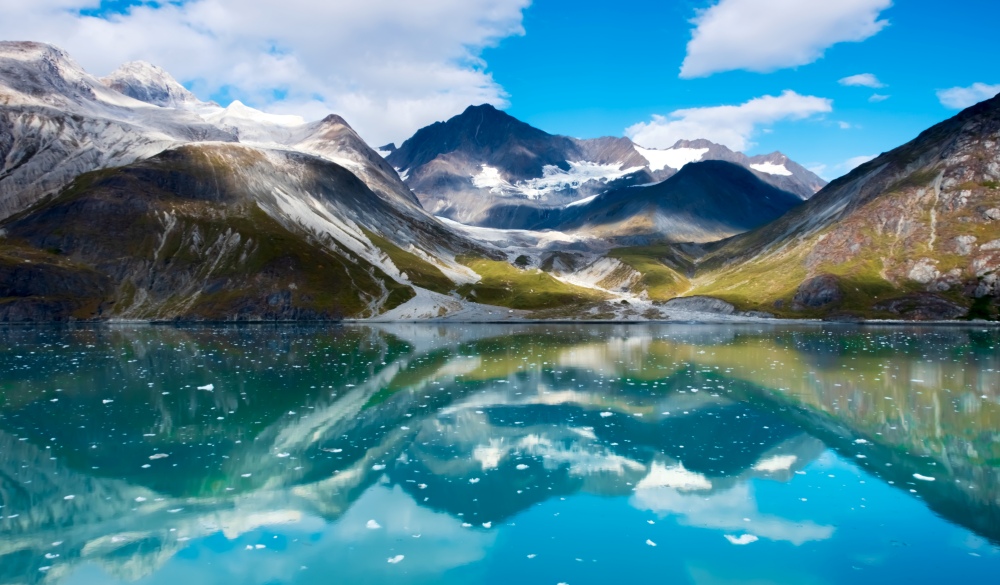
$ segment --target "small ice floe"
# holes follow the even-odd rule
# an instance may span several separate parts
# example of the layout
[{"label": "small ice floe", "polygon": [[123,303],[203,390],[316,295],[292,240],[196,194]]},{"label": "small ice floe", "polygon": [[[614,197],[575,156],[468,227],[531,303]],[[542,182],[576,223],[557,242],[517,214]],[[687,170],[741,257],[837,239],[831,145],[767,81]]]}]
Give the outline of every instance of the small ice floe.
[{"label": "small ice floe", "polygon": [[612,416],[613,414],[614,413],[607,411],[603,411],[605,412],[601,412],[600,415],[602,418],[606,418]]},{"label": "small ice floe", "polygon": [[470,478],[469,481],[470,484],[475,484],[479,482],[480,480],[480,478]]},{"label": "small ice floe", "polygon": [[366,524],[366,528],[369,529],[373,530],[381,528],[381,526],[378,522],[373,519],[370,519]]},{"label": "small ice floe", "polygon": [[492,525],[492,522],[485,522],[481,524],[483,528],[490,529]]},{"label": "small ice floe", "polygon": [[731,535],[727,534],[725,537],[729,542],[735,545],[746,545],[757,541],[758,537],[754,535],[750,534],[745,534],[738,536]]},{"label": "small ice floe", "polygon": [[71,495],[73,494],[65,496],[64,495],[64,500],[71,500],[75,498],[75,495]]},{"label": "small ice floe", "polygon": [[647,545],[652,547],[656,547],[657,545],[655,542],[649,539],[647,539],[646,542]]},{"label": "small ice floe", "polygon": [[182,508],[177,508],[173,509],[167,510],[168,513],[173,514],[181,512],[184,509]]},{"label": "small ice floe", "polygon": [[141,468],[146,469],[150,468],[152,466],[149,464],[143,464],[141,467]]},{"label": "small ice floe", "polygon": [[51,566],[43,566],[38,569],[41,572],[46,572],[51,569]]},{"label": "small ice floe", "polygon": [[156,460],[165,458],[169,457],[169,455],[164,453],[157,453],[155,454],[150,456],[149,459],[152,460]]},{"label": "small ice floe", "polygon": [[926,481],[930,482],[935,481],[935,478],[933,477],[922,475],[918,473],[913,473],[913,477],[921,481]]},{"label": "small ice floe", "polygon": [[266,548],[266,545],[262,544],[258,544],[254,545],[255,550],[256,549],[262,549]]},{"label": "small ice floe", "polygon": [[276,456],[279,458],[286,458],[290,456],[290,453],[284,452],[282,453],[278,453]]},{"label": "small ice floe", "polygon": [[528,468],[529,466],[525,464],[521,463],[523,464],[518,464],[516,467],[517,470],[524,470]]},{"label": "small ice floe", "polygon": [[376,471],[380,471],[385,469],[387,467],[383,464],[376,464],[372,466],[372,470]]},{"label": "small ice floe", "polygon": [[58,558],[60,555],[56,553],[46,553],[44,556],[45,558],[50,560],[53,559]]},{"label": "small ice floe", "polygon": [[400,562],[405,559],[404,555],[397,555],[393,557],[392,557],[387,560],[388,563],[392,564],[396,564]]},{"label": "small ice floe", "polygon": [[528,559],[532,559],[536,557],[537,555],[533,553],[532,554],[528,554],[527,557]]},{"label": "small ice floe", "polygon": [[106,399],[102,400],[102,403],[106,405],[107,404],[113,403],[115,401],[112,399]]},{"label": "small ice floe", "polygon": [[647,520],[647,523],[650,525],[654,525],[655,523],[655,521],[651,520]]},{"label": "small ice floe", "polygon": [[214,391],[214,384],[209,384],[197,387],[197,390],[207,391],[212,392],[210,391]]},{"label": "small ice floe", "polygon": [[421,490],[428,488],[427,484],[421,483],[417,485],[418,489],[422,489]]},{"label": "small ice floe", "polygon": [[251,477],[252,473],[244,473],[246,474],[242,474],[241,477],[246,478],[247,478]]},{"label": "small ice floe", "polygon": [[865,439],[859,438],[854,441],[855,444],[867,444],[870,442]]},{"label": "small ice floe", "polygon": [[139,503],[147,501],[147,498],[140,496],[138,497],[136,497],[134,501]]}]

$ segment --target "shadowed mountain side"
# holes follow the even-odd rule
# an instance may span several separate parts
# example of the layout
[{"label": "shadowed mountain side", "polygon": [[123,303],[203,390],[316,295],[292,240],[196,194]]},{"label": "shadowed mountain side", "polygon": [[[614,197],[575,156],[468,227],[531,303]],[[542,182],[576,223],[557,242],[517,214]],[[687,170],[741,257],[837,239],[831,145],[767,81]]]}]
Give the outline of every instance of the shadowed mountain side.
[{"label": "shadowed mountain side", "polygon": [[589,203],[557,209],[534,209],[523,206],[502,206],[494,209],[491,214],[516,216],[529,223],[531,229],[556,229],[561,231],[582,233],[622,243],[640,243],[654,241],[681,242],[711,242],[753,229],[777,218],[803,202],[799,197],[763,182],[749,171],[735,164],[721,161],[705,161],[687,165],[675,175],[661,183],[646,187],[633,187],[616,190],[597,197]]}]

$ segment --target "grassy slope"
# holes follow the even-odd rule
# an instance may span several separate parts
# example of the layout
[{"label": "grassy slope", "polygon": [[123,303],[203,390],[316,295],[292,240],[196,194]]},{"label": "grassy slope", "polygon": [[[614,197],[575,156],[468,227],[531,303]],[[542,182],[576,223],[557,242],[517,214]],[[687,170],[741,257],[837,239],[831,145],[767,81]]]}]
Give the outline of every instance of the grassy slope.
[{"label": "grassy slope", "polygon": [[412,253],[402,249],[386,239],[368,230],[363,230],[368,239],[392,259],[393,263],[401,272],[405,273],[412,283],[423,288],[443,294],[447,294],[455,289],[456,285],[435,265]]},{"label": "grassy slope", "polygon": [[476,302],[524,310],[542,310],[597,302],[606,298],[601,293],[588,289],[563,283],[545,272],[535,269],[521,270],[506,262],[470,256],[458,257],[459,262],[469,267],[482,277],[480,281],[474,284],[465,284],[458,288],[458,292],[465,298]]},{"label": "grassy slope", "polygon": [[632,247],[614,249],[609,252],[608,256],[617,259],[641,274],[642,278],[633,292],[639,293],[645,291],[651,300],[668,300],[685,293],[690,287],[690,282],[683,272],[689,267],[671,246],[667,245],[654,246]]}]

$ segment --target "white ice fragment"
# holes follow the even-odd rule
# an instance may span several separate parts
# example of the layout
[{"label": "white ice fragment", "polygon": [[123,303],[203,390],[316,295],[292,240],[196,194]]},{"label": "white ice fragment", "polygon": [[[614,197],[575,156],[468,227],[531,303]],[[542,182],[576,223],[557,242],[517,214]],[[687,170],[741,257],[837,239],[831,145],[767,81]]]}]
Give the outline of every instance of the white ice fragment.
[{"label": "white ice fragment", "polygon": [[71,500],[75,498],[75,495],[68,495],[64,497],[64,500]]},{"label": "white ice fragment", "polygon": [[754,535],[750,534],[744,534],[737,537],[737,536],[726,534],[725,537],[729,542],[735,545],[746,545],[757,541],[758,537]]},{"label": "white ice fragment", "polygon": [[492,525],[492,522],[486,522],[482,523],[483,528],[489,529]]},{"label": "white ice fragment", "polygon": [[655,542],[649,539],[647,539],[646,542],[646,544],[652,547],[656,547],[657,545]]},{"label": "white ice fragment", "polygon": [[147,498],[140,496],[139,496],[135,498],[136,503],[137,502],[144,502],[148,499]]},{"label": "white ice fragment", "polygon": [[376,471],[380,471],[385,469],[387,467],[383,464],[376,464],[372,466],[372,470]]},{"label": "white ice fragment", "polygon": [[290,454],[286,452],[284,452],[277,454],[278,459],[279,458],[286,458],[290,456]]},{"label": "white ice fragment", "polygon": [[250,473],[244,473],[246,474],[242,474],[241,477],[246,478],[251,477],[252,474]]},{"label": "white ice fragment", "polygon": [[612,412],[604,411],[606,412],[601,412],[600,415],[602,418],[606,418],[612,416],[613,414]]},{"label": "white ice fragment", "polygon": [[869,442],[865,439],[863,439],[859,438],[854,441],[855,444],[868,444]]},{"label": "white ice fragment", "polygon": [[253,546],[256,548],[254,549],[261,549],[266,548],[266,545],[262,544],[257,544]]},{"label": "white ice fragment", "polygon": [[475,484],[479,482],[480,480],[480,478],[471,478],[469,481],[470,484]]},{"label": "white ice fragment", "polygon": [[164,453],[157,453],[155,454],[150,456],[149,459],[152,460],[156,460],[165,458],[169,457],[169,455]]},{"label": "white ice fragment", "polygon": [[107,404],[114,402],[112,399],[105,399],[101,401],[103,402],[102,403],[106,405]]},{"label": "white ice fragment", "polygon": [[152,466],[149,464],[145,464],[141,466],[141,468],[146,469],[150,468]]},{"label": "white ice fragment", "polygon": [[528,554],[527,557],[528,559],[532,559],[536,557],[537,555],[533,553],[532,554]]},{"label": "white ice fragment", "polygon": [[370,519],[366,524],[366,528],[369,529],[373,530],[381,528],[381,525],[373,519]]},{"label": "white ice fragment", "polygon": [[396,556],[389,558],[387,562],[391,564],[395,564],[400,562],[405,559],[404,555],[396,555]]},{"label": "white ice fragment", "polygon": [[214,391],[214,384],[209,384],[197,387],[197,390],[210,391]]},{"label": "white ice fragment", "polygon": [[518,464],[516,467],[517,470],[524,470],[528,468],[529,466],[525,464],[521,463],[523,464]]},{"label": "white ice fragment", "polygon": [[935,477],[925,476],[918,473],[914,473],[913,476],[915,478],[922,481],[929,481],[927,482],[935,481]]}]

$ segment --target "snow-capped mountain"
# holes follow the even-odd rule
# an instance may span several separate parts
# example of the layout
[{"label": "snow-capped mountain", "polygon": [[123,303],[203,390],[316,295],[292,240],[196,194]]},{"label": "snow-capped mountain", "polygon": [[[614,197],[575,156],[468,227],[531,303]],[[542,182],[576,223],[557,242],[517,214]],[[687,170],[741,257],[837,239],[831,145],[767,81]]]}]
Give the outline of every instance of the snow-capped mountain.
[{"label": "snow-capped mountain", "polygon": [[460,115],[422,129],[398,148],[387,151],[385,155],[430,212],[468,224],[505,228],[524,228],[519,215],[498,210],[514,204],[539,209],[560,208],[618,188],[657,183],[670,177],[689,163],[705,160],[723,160],[744,166],[764,181],[806,200],[825,184],[823,180],[780,153],[750,157],[705,140],[681,141],[669,150],[646,149],[626,138],[604,138],[584,140],[549,134],[528,125],[489,105],[469,107]]}]

